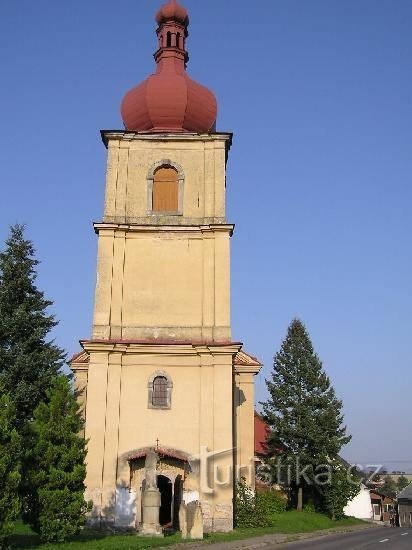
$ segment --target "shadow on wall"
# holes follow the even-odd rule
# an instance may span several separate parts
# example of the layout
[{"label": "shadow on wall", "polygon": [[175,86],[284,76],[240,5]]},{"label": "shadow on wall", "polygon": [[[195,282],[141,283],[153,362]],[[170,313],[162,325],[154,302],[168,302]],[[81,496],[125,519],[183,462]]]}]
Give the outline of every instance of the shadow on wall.
[{"label": "shadow on wall", "polygon": [[244,403],[246,402],[245,394],[244,394],[243,390],[240,389],[236,387],[235,390],[235,400],[236,406],[240,406]]}]

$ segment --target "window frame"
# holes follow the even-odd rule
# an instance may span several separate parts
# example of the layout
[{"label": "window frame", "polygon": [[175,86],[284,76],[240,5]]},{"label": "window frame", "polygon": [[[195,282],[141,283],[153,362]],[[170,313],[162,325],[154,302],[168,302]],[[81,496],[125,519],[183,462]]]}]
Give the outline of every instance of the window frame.
[{"label": "window frame", "polygon": [[152,397],[152,406],[155,408],[161,408],[167,406],[168,400],[168,382],[166,377],[162,376],[155,377],[153,382]]},{"label": "window frame", "polygon": [[[156,217],[173,216],[183,216],[184,181],[185,177],[182,167],[177,163],[169,159],[163,159],[153,164],[149,170],[147,176],[147,212],[148,216]],[[153,211],[153,193],[155,173],[159,168],[172,168],[177,171],[178,185],[178,209],[175,211]]]},{"label": "window frame", "polygon": [[[156,410],[167,410],[171,409],[171,399],[172,395],[173,383],[170,377],[166,372],[162,371],[156,371],[149,378],[147,387],[148,389],[148,408]],[[166,391],[167,392],[166,399],[166,404],[162,405],[153,405],[154,389],[154,383],[157,378],[165,378],[167,382],[167,386]]]}]

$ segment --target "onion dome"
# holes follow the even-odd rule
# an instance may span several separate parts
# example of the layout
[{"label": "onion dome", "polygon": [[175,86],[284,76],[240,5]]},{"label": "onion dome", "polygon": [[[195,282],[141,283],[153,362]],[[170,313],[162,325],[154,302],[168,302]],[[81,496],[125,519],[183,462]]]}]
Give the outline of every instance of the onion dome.
[{"label": "onion dome", "polygon": [[156,15],[156,22],[160,25],[168,21],[174,21],[179,22],[184,25],[188,26],[189,20],[187,10],[182,6],[178,4],[176,0],[171,0],[160,8]]},{"label": "onion dome", "polygon": [[156,20],[159,25],[157,32],[159,47],[154,56],[157,65],[156,72],[150,76],[143,82],[126,93],[121,106],[121,114],[126,129],[131,131],[152,133],[184,132],[207,133],[215,130],[215,126],[217,114],[217,103],[213,92],[191,79],[186,72],[186,65],[188,61],[188,54],[185,47],[188,34],[187,28],[189,23],[188,15],[186,9],[175,0],[169,0],[157,13]]}]

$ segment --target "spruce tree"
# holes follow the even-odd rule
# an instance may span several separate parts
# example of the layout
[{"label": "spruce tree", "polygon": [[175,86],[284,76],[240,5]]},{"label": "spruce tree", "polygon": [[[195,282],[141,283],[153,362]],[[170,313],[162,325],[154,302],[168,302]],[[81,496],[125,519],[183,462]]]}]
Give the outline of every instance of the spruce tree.
[{"label": "spruce tree", "polygon": [[84,498],[86,468],[85,464],[86,452],[86,442],[80,434],[83,424],[80,407],[71,388],[69,380],[65,375],[60,375],[55,378],[51,387],[46,393],[46,401],[39,404],[34,413],[34,420],[31,426],[33,445],[29,456],[37,467],[30,471],[30,480],[31,493],[29,507],[30,513],[29,520],[32,526],[40,535],[43,542],[61,542],[78,533],[85,521],[87,507]]},{"label": "spruce tree", "polygon": [[57,324],[54,318],[47,310],[52,304],[36,286],[36,268],[39,262],[35,258],[35,253],[32,243],[24,237],[24,226],[16,225],[11,228],[10,235],[6,242],[6,248],[0,255],[0,379],[5,389],[12,396],[15,403],[16,419],[16,426],[20,434],[32,418],[34,409],[44,399],[52,378],[58,373],[64,362],[65,356],[62,350],[49,340],[49,333]]},{"label": "spruce tree", "polygon": [[21,476],[20,469],[21,438],[13,426],[14,416],[14,409],[13,402],[4,390],[0,385],[0,549],[7,548],[8,546],[7,540],[13,529],[13,522],[18,516],[20,509],[20,503],[18,491]]},{"label": "spruce tree", "polygon": [[[287,335],[274,359],[274,366],[271,379],[266,381],[270,397],[263,405],[264,416],[273,431],[267,443],[269,456],[279,454],[279,442],[283,450],[280,461],[284,466],[288,464],[287,473],[293,487],[297,490],[297,509],[301,511],[303,502],[303,488],[308,485],[314,485],[317,467],[335,458],[343,446],[352,438],[346,434],[346,428],[343,424],[342,402],[338,400],[319,359],[315,352],[306,328],[300,320],[296,319],[289,326]],[[276,471],[282,474],[285,482],[285,469],[280,470],[277,464]],[[303,471],[305,476],[298,475]]]}]

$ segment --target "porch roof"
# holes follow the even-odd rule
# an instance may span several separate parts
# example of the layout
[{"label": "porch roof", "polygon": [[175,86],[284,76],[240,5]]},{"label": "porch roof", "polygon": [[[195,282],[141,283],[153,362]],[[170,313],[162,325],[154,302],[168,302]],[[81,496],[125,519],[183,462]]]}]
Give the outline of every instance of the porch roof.
[{"label": "porch roof", "polygon": [[398,501],[399,499],[412,500],[412,483],[405,488],[397,495]]},{"label": "porch roof", "polygon": [[152,447],[147,447],[132,451],[128,454],[127,459],[130,461],[145,457],[149,451],[153,451],[157,453],[161,457],[165,457],[180,460],[185,462],[189,462],[189,455],[185,452],[174,449],[167,448],[159,446],[154,448]]}]

